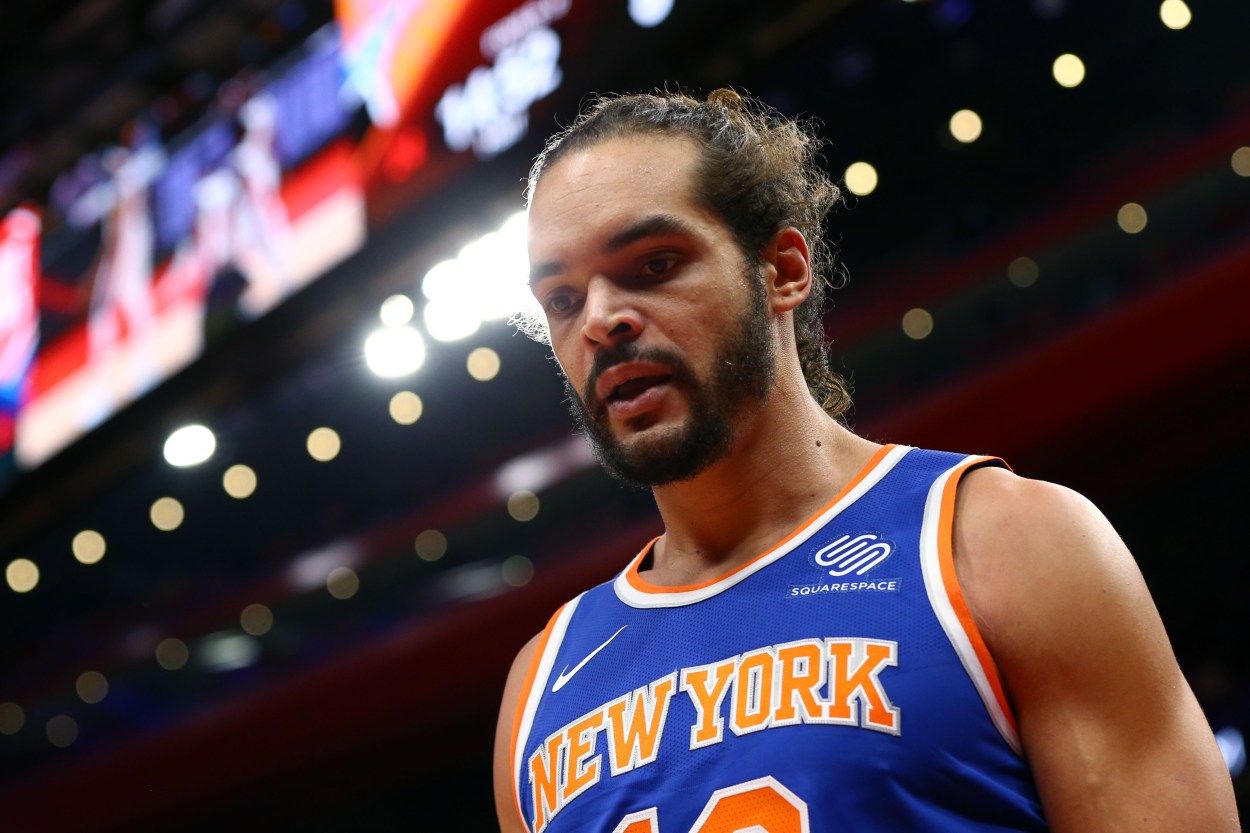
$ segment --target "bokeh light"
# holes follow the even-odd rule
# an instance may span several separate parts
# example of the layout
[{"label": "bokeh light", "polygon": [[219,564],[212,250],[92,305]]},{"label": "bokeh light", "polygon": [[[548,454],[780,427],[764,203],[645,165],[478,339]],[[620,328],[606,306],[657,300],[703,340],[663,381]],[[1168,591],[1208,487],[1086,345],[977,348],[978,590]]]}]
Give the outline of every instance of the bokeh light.
[{"label": "bokeh light", "polygon": [[515,555],[506,559],[501,566],[501,574],[505,583],[514,587],[520,587],[529,583],[533,577],[534,569],[531,559],[520,555]]},{"label": "bokeh light", "polygon": [[83,530],[76,534],[72,540],[71,549],[76,560],[85,565],[97,564],[104,556],[106,551],[106,542],[102,534],[94,530]]},{"label": "bokeh light", "polygon": [[1165,0],[1160,4],[1159,14],[1164,25],[1173,30],[1180,30],[1186,28],[1192,20],[1192,13],[1188,5],[1182,0]]},{"label": "bokeh light", "polygon": [[422,532],[415,537],[414,548],[417,555],[423,560],[431,562],[437,561],[445,555],[448,547],[448,542],[446,536],[438,530],[430,529]]},{"label": "bokeh light", "polygon": [[234,464],[224,472],[222,480],[224,490],[230,496],[237,499],[244,499],[251,496],[256,490],[258,483],[257,476],[254,470],[245,464]]},{"label": "bokeh light", "polygon": [[383,302],[380,309],[379,317],[384,326],[391,327],[403,326],[411,321],[415,311],[413,301],[405,295],[392,295]]},{"label": "bokeh light", "polygon": [[1086,73],[1085,65],[1078,56],[1069,53],[1061,55],[1053,61],[1052,70],[1053,76],[1057,83],[1066,88],[1073,88],[1079,86],[1084,80]]},{"label": "bokeh light", "polygon": [[79,733],[78,723],[69,715],[56,715],[48,720],[45,729],[49,741],[58,748],[67,748],[77,741]]},{"label": "bokeh light", "polygon": [[367,337],[364,347],[366,363],[374,374],[383,378],[395,378],[412,374],[424,364],[426,353],[424,341],[415,328],[408,326],[395,326],[376,330]]},{"label": "bokeh light", "polygon": [[448,342],[463,339],[473,335],[485,321],[504,320],[532,302],[528,287],[528,260],[526,250],[526,218],[524,212],[516,212],[496,231],[488,233],[463,247],[455,258],[437,263],[423,278],[421,289],[428,301],[423,313],[426,330],[433,339]]},{"label": "bokeh light", "polygon": [[388,408],[391,418],[397,423],[403,425],[412,425],[420,419],[423,413],[423,403],[421,399],[416,393],[407,390],[395,393],[390,399]]},{"label": "bokeh light", "polygon": [[866,162],[860,161],[851,164],[845,171],[843,178],[847,188],[852,193],[858,196],[865,196],[872,193],[878,185],[878,173],[872,165]]},{"label": "bokeh light", "polygon": [[355,571],[346,567],[338,567],[330,572],[326,580],[326,587],[331,596],[337,599],[343,600],[351,598],[358,592],[360,585],[359,577]]},{"label": "bokeh light", "polygon": [[163,452],[167,463],[177,467],[187,467],[201,464],[210,458],[215,450],[216,442],[213,432],[204,425],[194,424],[180,428],[171,434],[164,444]]},{"label": "bokeh light", "polygon": [[1135,203],[1127,203],[1120,208],[1117,213],[1117,223],[1124,232],[1131,234],[1138,234],[1146,228],[1148,220],[1147,213],[1142,205]]},{"label": "bokeh light", "polygon": [[80,699],[84,702],[90,704],[100,703],[107,696],[109,689],[107,678],[98,671],[88,671],[83,673],[76,679],[75,688]]},{"label": "bokeh light", "polygon": [[320,427],[315,429],[308,435],[306,443],[307,451],[312,458],[320,462],[327,462],[337,457],[341,450],[341,440],[337,432],[328,427]]},{"label": "bokeh light", "polygon": [[488,381],[494,379],[499,373],[501,366],[501,361],[497,352],[488,347],[480,347],[473,350],[467,358],[467,368],[470,375],[478,381]]},{"label": "bokeh light", "polygon": [[16,593],[27,593],[36,587],[40,578],[40,573],[36,564],[28,558],[17,558],[8,564],[6,570],[6,579],[9,586]]},{"label": "bokeh light", "polygon": [[949,128],[953,137],[961,143],[970,143],[976,141],[982,134],[983,126],[981,118],[975,111],[968,109],[962,109],[953,114],[949,122]]},{"label": "bokeh light", "polygon": [[253,603],[244,608],[240,616],[240,626],[248,634],[254,636],[261,636],[269,632],[272,628],[274,619],[271,610],[265,605],[258,603]]},{"label": "bokeh light", "polygon": [[526,522],[534,519],[539,512],[540,502],[538,498],[533,492],[526,490],[519,490],[510,495],[507,501],[507,511],[512,518],[521,522]]},{"label": "bokeh light", "polygon": [[934,324],[932,316],[928,311],[922,308],[913,308],[903,315],[902,322],[902,329],[909,338],[916,340],[921,340],[928,337],[932,333]]},{"label": "bokeh light", "polygon": [[25,724],[25,712],[17,703],[11,702],[0,703],[0,734],[13,735],[20,731]]},{"label": "bokeh light", "polygon": [[1037,263],[1029,257],[1022,256],[1013,259],[1008,266],[1007,273],[1009,281],[1016,287],[1025,288],[1032,286],[1037,282],[1039,275],[1039,269]]},{"label": "bokeh light", "polygon": [[1230,160],[1232,169],[1238,175],[1244,177],[1250,177],[1250,147],[1243,146],[1236,149],[1233,153]]},{"label": "bokeh light", "polygon": [[175,671],[184,667],[189,659],[189,650],[185,642],[176,638],[166,638],[157,645],[155,651],[155,656],[158,663],[164,670]]},{"label": "bokeh light", "polygon": [[170,497],[163,497],[156,500],[150,508],[150,518],[153,525],[161,531],[171,531],[177,529],[183,522],[185,518],[184,506],[177,499]]}]

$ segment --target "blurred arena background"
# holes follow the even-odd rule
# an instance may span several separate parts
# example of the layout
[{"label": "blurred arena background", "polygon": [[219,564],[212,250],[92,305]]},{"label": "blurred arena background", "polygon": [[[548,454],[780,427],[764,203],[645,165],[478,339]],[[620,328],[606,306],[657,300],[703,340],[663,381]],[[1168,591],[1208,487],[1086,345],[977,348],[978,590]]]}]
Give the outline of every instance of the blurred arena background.
[{"label": "blurred arena background", "polygon": [[1250,5],[1232,1],[906,0],[217,0],[54,0],[4,6],[0,40],[0,494],[0,828],[17,831],[492,830],[489,760],[497,704],[512,655],[566,597],[613,574],[659,527],[650,496],[608,481],[574,432],[548,352],[505,324],[524,294],[523,180],[534,152],[593,92],[740,85],[787,114],[819,119],[828,168],[849,193],[830,225],[849,279],[825,321],[836,363],[855,383],[854,428],[872,439],[1005,456],[1019,473],[1072,485],[1103,507],[1135,553],[1247,807],[1244,733],[1250,730],[1248,559],[1250,552]]}]

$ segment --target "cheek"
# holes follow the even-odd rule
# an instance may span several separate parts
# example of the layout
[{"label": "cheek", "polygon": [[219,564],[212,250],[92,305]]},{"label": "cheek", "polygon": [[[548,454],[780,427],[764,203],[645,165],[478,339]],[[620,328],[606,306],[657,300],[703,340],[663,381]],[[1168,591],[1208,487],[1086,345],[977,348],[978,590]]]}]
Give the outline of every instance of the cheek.
[{"label": "cheek", "polygon": [[561,344],[553,340],[552,345],[552,354],[562,374],[580,390],[580,384],[583,377],[578,367],[579,362],[575,351],[570,351]]}]

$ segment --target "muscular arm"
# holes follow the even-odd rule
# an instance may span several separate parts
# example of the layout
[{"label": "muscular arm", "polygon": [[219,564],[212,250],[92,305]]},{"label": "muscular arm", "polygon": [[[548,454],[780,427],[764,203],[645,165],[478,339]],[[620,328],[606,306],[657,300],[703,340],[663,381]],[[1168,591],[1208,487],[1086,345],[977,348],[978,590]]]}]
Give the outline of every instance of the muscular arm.
[{"label": "muscular arm", "polygon": [[1231,782],[1201,709],[1178,667],[1160,619],[1135,562],[1107,520],[1084,498],[1059,486],[1020,478],[999,468],[969,472],[958,491],[954,536],[956,568],[965,597],[1009,692],[1025,752],[1034,773],[1048,821],[1056,833],[1203,831],[1218,833],[1240,830]]},{"label": "muscular arm", "polygon": [[532,638],[519,652],[511,668],[505,688],[497,725],[494,751],[493,774],[495,802],[501,833],[527,833],[516,808],[512,784],[511,739],[517,703],[523,683],[542,634]]}]

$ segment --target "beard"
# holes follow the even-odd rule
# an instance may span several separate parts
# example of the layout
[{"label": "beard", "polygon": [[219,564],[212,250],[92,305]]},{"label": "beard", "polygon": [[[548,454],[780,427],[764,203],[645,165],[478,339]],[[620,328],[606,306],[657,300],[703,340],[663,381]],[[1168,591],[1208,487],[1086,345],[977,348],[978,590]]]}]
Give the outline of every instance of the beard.
[{"label": "beard", "polygon": [[[761,282],[755,281],[745,312],[716,351],[709,379],[699,380],[684,359],[669,351],[656,348],[640,348],[629,340],[597,354],[583,392],[579,397],[566,376],[564,380],[572,415],[590,440],[597,459],[610,475],[634,486],[653,487],[690,480],[729,454],[735,439],[734,419],[748,405],[765,403],[775,379],[775,359],[772,348],[768,314]],[[690,413],[682,425],[653,437],[639,438],[628,446],[613,435],[605,402],[595,394],[595,384],[604,371],[624,361],[658,362],[672,369],[671,385],[682,390],[689,399]],[[645,428],[650,415],[644,414],[634,418],[636,428]]]}]

